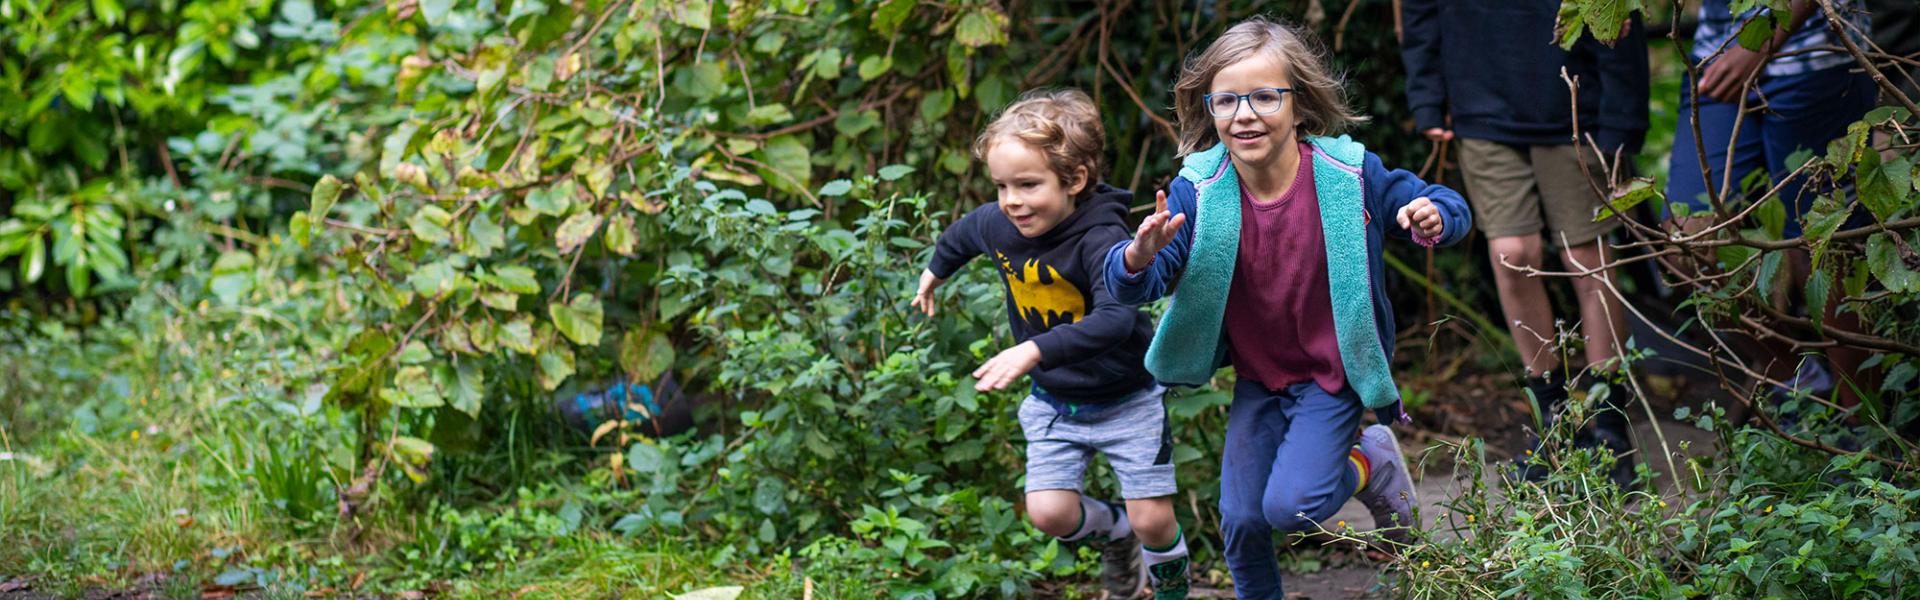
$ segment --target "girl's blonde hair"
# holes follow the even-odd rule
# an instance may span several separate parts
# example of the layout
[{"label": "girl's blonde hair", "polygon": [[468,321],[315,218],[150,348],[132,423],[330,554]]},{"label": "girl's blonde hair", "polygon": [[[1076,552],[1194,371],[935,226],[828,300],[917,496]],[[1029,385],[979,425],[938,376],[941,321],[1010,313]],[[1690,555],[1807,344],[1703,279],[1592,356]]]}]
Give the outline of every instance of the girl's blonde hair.
[{"label": "girl's blonde hair", "polygon": [[[1088,96],[1079,90],[1032,90],[1005,109],[982,131],[973,144],[973,155],[982,161],[995,144],[1006,138],[1018,140],[1039,151],[1046,157],[1050,169],[1059,179],[1063,187],[1084,183],[1077,197],[1089,195],[1101,175],[1104,148],[1104,132],[1098,110]],[[1086,182],[1079,181],[1079,170],[1084,167]]]},{"label": "girl's blonde hair", "polygon": [[1204,50],[1187,61],[1175,86],[1175,111],[1179,127],[1179,155],[1183,156],[1206,149],[1218,142],[1212,118],[1205,105],[1205,96],[1210,90],[1214,78],[1223,68],[1263,52],[1269,52],[1286,65],[1292,88],[1288,100],[1295,103],[1293,112],[1300,123],[1300,129],[1310,135],[1333,135],[1367,120],[1347,107],[1342,78],[1329,69],[1321,49],[1292,27],[1259,15],[1235,24]]}]

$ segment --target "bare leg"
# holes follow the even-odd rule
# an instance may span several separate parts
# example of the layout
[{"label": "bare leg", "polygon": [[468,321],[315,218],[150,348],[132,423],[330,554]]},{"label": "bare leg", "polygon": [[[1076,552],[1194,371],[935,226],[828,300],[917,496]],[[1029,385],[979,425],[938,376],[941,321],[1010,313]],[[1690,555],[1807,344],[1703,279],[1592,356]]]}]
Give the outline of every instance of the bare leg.
[{"label": "bare leg", "polygon": [[1556,335],[1551,303],[1542,280],[1529,277],[1502,264],[1503,256],[1506,263],[1518,267],[1540,267],[1543,260],[1543,244],[1541,236],[1535,235],[1492,238],[1488,242],[1500,304],[1508,327],[1529,377],[1538,377],[1560,367],[1559,357],[1550,346]]},{"label": "bare leg", "polygon": [[1126,501],[1129,520],[1135,534],[1143,545],[1150,547],[1161,547],[1173,543],[1179,531],[1171,496]]},{"label": "bare leg", "polygon": [[1072,535],[1082,522],[1080,494],[1071,490],[1042,490],[1027,493],[1026,498],[1027,510],[1029,520],[1036,528],[1053,537],[1062,538]]},{"label": "bare leg", "polygon": [[[1606,283],[1613,280],[1612,270],[1608,269],[1587,277],[1573,279],[1582,318],[1582,332],[1586,339],[1585,355],[1590,366],[1599,367],[1618,356],[1618,344],[1625,333],[1624,310],[1619,299],[1608,288]],[[1607,251],[1599,241],[1563,250],[1563,258],[1568,270],[1590,268],[1605,264]]]}]

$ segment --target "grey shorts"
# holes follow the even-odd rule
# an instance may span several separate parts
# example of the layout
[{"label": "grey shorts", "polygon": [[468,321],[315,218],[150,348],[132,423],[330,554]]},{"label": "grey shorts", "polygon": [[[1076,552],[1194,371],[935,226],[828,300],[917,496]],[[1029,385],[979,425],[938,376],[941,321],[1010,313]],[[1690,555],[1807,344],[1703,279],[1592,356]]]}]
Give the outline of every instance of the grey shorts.
[{"label": "grey shorts", "polygon": [[1105,455],[1119,481],[1122,497],[1129,500],[1169,496],[1177,491],[1172,454],[1171,434],[1163,399],[1166,389],[1158,384],[1097,410],[1072,416],[1060,412],[1046,401],[1029,395],[1019,408],[1019,421],[1028,441],[1025,491],[1058,490],[1082,491],[1083,475],[1095,452]]}]

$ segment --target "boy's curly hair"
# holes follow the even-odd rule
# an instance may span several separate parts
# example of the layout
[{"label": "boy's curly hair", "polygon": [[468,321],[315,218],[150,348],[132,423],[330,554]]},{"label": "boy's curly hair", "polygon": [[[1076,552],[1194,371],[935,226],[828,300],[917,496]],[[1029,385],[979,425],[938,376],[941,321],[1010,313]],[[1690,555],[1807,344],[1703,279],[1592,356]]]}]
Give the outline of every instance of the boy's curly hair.
[{"label": "boy's curly hair", "polygon": [[1285,64],[1293,88],[1289,100],[1295,102],[1294,113],[1300,122],[1300,130],[1311,135],[1334,135],[1368,119],[1346,106],[1343,82],[1340,75],[1328,69],[1323,51],[1293,27],[1261,16],[1254,16],[1231,27],[1204,50],[1187,60],[1175,85],[1175,111],[1178,122],[1179,155],[1183,156],[1209,148],[1218,142],[1212,118],[1205,105],[1205,98],[1217,73],[1226,67],[1262,52],[1271,53]]},{"label": "boy's curly hair", "polygon": [[1093,184],[1101,179],[1104,153],[1104,131],[1098,110],[1085,92],[1072,89],[1046,90],[1031,90],[1000,113],[976,138],[972,150],[976,159],[983,160],[994,145],[1008,138],[1017,140],[1042,153],[1063,187],[1070,187],[1079,182],[1079,169],[1085,168],[1086,180],[1076,199],[1092,194]]}]

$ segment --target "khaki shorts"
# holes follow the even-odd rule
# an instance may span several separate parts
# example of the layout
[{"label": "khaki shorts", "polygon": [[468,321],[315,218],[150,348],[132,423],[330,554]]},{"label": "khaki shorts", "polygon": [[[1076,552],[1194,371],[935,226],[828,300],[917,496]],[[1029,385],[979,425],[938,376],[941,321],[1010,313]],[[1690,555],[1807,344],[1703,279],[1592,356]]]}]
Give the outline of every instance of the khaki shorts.
[{"label": "khaki shorts", "polygon": [[1476,226],[1490,238],[1513,237],[1540,234],[1545,228],[1548,244],[1557,248],[1563,245],[1579,246],[1594,242],[1617,225],[1612,219],[1594,222],[1596,211],[1603,204],[1593,185],[1606,190],[1604,169],[1590,150],[1581,151],[1594,185],[1589,184],[1576,159],[1574,145],[1514,145],[1484,140],[1462,138],[1459,157]]}]

